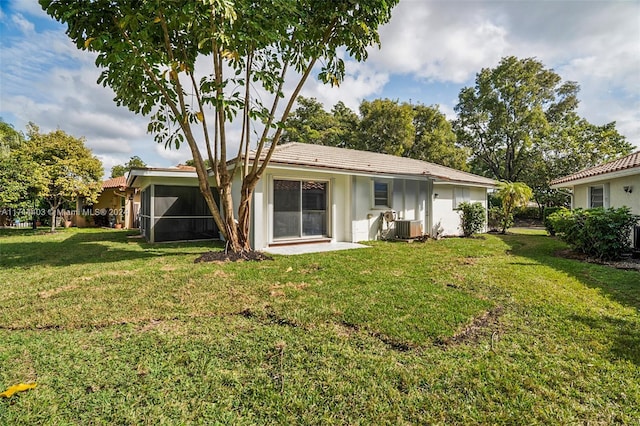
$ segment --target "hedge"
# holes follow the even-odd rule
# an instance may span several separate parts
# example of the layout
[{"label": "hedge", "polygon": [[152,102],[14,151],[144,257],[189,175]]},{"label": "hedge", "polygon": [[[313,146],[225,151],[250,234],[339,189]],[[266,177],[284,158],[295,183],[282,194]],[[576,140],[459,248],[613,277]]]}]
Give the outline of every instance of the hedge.
[{"label": "hedge", "polygon": [[563,209],[551,214],[548,218],[553,228],[560,238],[576,250],[599,259],[608,260],[619,259],[623,254],[631,249],[631,234],[634,226],[640,222],[640,216],[633,215],[627,207],[616,209],[612,208],[581,209],[571,210]]}]

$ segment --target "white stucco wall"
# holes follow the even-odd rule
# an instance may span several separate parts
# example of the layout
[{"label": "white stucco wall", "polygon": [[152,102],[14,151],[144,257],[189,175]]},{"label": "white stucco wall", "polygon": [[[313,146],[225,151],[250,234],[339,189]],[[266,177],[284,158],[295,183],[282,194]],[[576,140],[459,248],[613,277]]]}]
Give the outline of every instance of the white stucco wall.
[{"label": "white stucco wall", "polygon": [[[424,233],[427,229],[427,218],[429,203],[428,196],[430,185],[430,181],[426,179],[412,179],[363,176],[353,176],[352,181],[352,226],[353,232],[351,241],[355,242],[359,241],[374,240],[378,238],[378,231],[381,224],[384,231],[392,226],[381,219],[380,215],[389,210],[394,211],[397,219],[406,220],[421,220]],[[388,182],[391,189],[390,206],[374,206],[373,195],[374,181]]]},{"label": "white stucco wall", "polygon": [[435,183],[433,191],[434,194],[431,227],[432,236],[437,228],[441,229],[442,235],[449,236],[458,235],[462,234],[460,226],[460,212],[454,209],[454,188],[468,188],[469,192],[469,203],[480,202],[486,210],[487,206],[487,188],[439,183]]},{"label": "white stucco wall", "polygon": [[[252,222],[252,239],[253,247],[259,250],[265,248],[270,244],[274,242],[272,234],[272,218],[273,210],[272,189],[273,179],[294,179],[323,181],[328,183],[328,205],[327,210],[328,220],[327,229],[328,237],[335,241],[351,241],[350,204],[350,177],[346,175],[309,171],[291,170],[276,168],[268,168],[265,174],[254,191]],[[233,193],[234,201],[239,199],[239,180],[235,180]]]},{"label": "white stucco wall", "polygon": [[[640,173],[614,179],[605,179],[579,185],[573,186],[573,208],[589,208],[589,186],[608,185],[608,203],[604,206],[617,208],[625,206],[629,207],[633,214],[640,215]],[[632,192],[630,193],[624,191],[625,186],[632,186]]]}]

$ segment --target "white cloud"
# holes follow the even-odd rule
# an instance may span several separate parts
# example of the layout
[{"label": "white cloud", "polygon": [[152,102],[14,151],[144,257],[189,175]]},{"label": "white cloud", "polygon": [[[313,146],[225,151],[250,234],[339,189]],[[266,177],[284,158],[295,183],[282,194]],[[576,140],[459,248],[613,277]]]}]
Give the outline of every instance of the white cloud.
[{"label": "white cloud", "polygon": [[12,22],[19,28],[22,33],[26,34],[33,33],[35,29],[35,25],[31,22],[27,20],[20,14],[14,14],[16,15],[12,15]]},{"label": "white cloud", "polygon": [[34,17],[43,18],[47,18],[48,16],[44,11],[40,5],[37,0],[9,0],[8,2],[12,9]]},{"label": "white cloud", "polygon": [[[356,111],[362,99],[374,96],[394,96],[395,88],[412,85],[415,91],[405,91],[414,101],[432,103],[429,98],[421,99],[437,83],[443,83],[437,98],[443,112],[451,119],[459,88],[473,83],[473,76],[484,67],[495,67],[502,56],[537,57],[548,67],[553,68],[566,80],[577,80],[582,87],[580,113],[596,125],[616,120],[619,128],[633,143],[640,144],[640,29],[637,19],[640,13],[640,2],[506,1],[422,1],[402,0],[393,12],[391,22],[381,29],[382,49],[371,49],[370,58],[365,64],[346,59],[346,79],[337,89],[310,79],[301,92],[304,96],[315,97],[329,109],[340,100]],[[167,150],[146,133],[147,119],[115,106],[112,91],[95,83],[100,71],[94,66],[95,54],[78,50],[62,29],[42,31],[39,24],[49,19],[35,0],[20,0],[0,9],[0,18],[14,29],[21,25],[22,33],[4,34],[0,51],[0,78],[1,116],[16,117],[14,125],[21,130],[28,121],[35,121],[45,131],[60,128],[76,136],[86,136],[87,143],[104,162],[108,172],[112,165],[126,162],[131,155],[138,155],[151,166],[170,166],[190,158],[189,149]],[[228,130],[231,156],[235,156],[240,134],[240,123],[233,123]],[[201,58],[195,69],[211,68],[208,58]],[[290,75],[285,90],[292,92],[295,76]],[[268,100],[268,95],[258,88],[256,95]]]},{"label": "white cloud", "polygon": [[467,80],[484,66],[498,61],[504,54],[509,46],[506,37],[506,30],[483,11],[476,8],[471,13],[459,4],[437,2],[405,1],[400,2],[393,12],[391,21],[380,30],[382,45],[382,50],[372,49],[370,54],[373,65],[389,73],[398,74],[411,74],[428,80],[461,83]]},{"label": "white cloud", "polygon": [[[365,66],[390,75],[390,82],[406,76],[433,82],[472,85],[474,76],[484,67],[496,67],[501,57],[512,55],[522,58],[535,57],[560,74],[563,79],[577,81],[581,86],[579,112],[596,125],[617,120],[619,129],[633,143],[640,145],[640,131],[635,123],[640,122],[640,26],[637,18],[640,14],[640,2],[572,1],[510,1],[492,0],[433,2],[402,0],[392,13],[392,21],[381,29],[382,50],[371,50],[371,59]],[[457,102],[452,100],[451,106],[443,105],[443,109],[451,108]]]},{"label": "white cloud", "polygon": [[170,148],[165,148],[164,144],[158,144],[156,143],[154,151],[158,155],[164,159],[168,160],[173,165],[182,164],[187,160],[192,158],[191,153],[186,146],[181,146],[180,149]]},{"label": "white cloud", "polygon": [[345,63],[345,70],[346,74],[344,80],[339,87],[333,87],[318,80],[309,80],[301,92],[302,96],[316,98],[324,105],[326,110],[330,110],[335,104],[341,101],[350,108],[357,111],[358,107],[362,100],[372,95],[379,94],[384,86],[389,82],[389,74],[377,71],[360,63],[348,59]]}]

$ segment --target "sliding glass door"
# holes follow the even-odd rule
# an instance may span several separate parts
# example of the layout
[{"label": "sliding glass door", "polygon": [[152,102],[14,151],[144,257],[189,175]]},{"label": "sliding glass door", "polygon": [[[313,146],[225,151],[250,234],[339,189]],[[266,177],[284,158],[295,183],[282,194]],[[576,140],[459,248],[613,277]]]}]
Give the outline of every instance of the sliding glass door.
[{"label": "sliding glass door", "polygon": [[327,183],[314,181],[284,180],[274,180],[273,199],[273,239],[289,239],[327,236]]}]

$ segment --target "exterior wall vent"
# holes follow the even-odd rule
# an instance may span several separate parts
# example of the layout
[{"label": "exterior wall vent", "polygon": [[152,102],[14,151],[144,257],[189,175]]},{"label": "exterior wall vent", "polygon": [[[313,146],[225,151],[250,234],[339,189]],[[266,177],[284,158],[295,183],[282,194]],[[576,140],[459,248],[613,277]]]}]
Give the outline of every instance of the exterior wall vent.
[{"label": "exterior wall vent", "polygon": [[422,224],[420,220],[397,220],[393,223],[395,223],[396,238],[402,239],[415,238],[423,236]]}]

